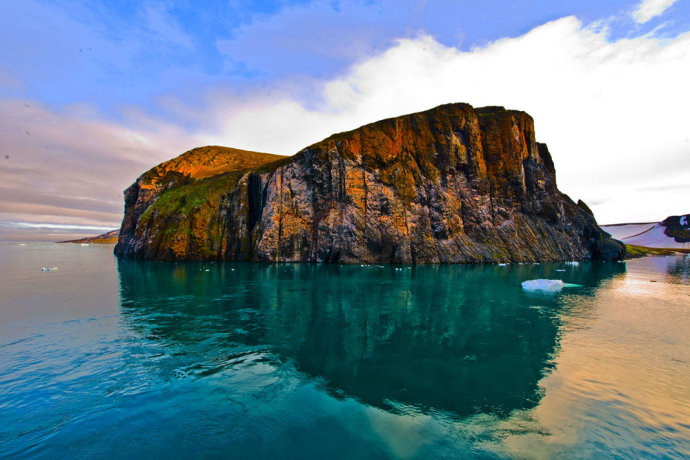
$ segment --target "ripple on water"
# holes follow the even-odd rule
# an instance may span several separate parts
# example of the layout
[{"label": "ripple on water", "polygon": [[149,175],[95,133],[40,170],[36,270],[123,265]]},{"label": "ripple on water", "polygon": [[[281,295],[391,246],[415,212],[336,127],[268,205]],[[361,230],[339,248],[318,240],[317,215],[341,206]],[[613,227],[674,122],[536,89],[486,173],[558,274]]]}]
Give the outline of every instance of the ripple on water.
[{"label": "ripple on water", "polygon": [[[149,264],[124,260],[94,271],[95,294],[87,295],[90,284],[72,285],[45,318],[31,310],[12,311],[12,321],[0,325],[0,451],[11,457],[131,456],[218,457],[231,453],[241,458],[360,458],[364,452],[375,458],[594,458],[662,456],[690,457],[690,372],[690,356],[687,266],[671,259],[617,264],[398,267],[225,264]],[[582,286],[553,296],[533,297],[521,292],[521,281],[555,276]],[[117,307],[98,314],[68,305],[87,304],[96,300]],[[62,268],[57,277],[69,272],[69,257],[54,263]],[[14,307],[0,300],[1,313]]]}]

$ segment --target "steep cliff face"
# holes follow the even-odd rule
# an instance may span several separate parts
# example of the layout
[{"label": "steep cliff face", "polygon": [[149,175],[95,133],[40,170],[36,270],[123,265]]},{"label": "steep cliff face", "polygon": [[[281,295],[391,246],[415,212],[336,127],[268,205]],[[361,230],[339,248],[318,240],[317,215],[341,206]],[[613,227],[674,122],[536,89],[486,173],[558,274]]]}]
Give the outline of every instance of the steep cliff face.
[{"label": "steep cliff face", "polygon": [[[547,147],[535,141],[533,121],[527,113],[495,107],[475,109],[466,104],[449,104],[424,112],[384,120],[344,133],[336,134],[289,157],[271,157],[253,153],[254,166],[247,164],[244,152],[233,155],[243,167],[225,168],[221,174],[211,167],[202,175],[178,166],[175,159],[142,175],[125,193],[126,209],[116,253],[151,259],[210,259],[360,263],[456,263],[615,259],[624,257],[624,246],[602,231],[584,203],[580,207],[556,189],[555,169]],[[206,155],[199,149],[187,153],[187,163],[197,164],[206,161]]]},{"label": "steep cliff face", "polygon": [[[115,253],[140,257],[173,259],[178,258],[217,258],[214,254],[213,233],[225,224],[219,208],[220,200],[236,183],[236,179],[243,172],[264,164],[287,158],[283,156],[215,146],[207,146],[191,150],[144,173],[125,192],[125,212]],[[208,227],[198,233],[193,232],[200,227]]]}]

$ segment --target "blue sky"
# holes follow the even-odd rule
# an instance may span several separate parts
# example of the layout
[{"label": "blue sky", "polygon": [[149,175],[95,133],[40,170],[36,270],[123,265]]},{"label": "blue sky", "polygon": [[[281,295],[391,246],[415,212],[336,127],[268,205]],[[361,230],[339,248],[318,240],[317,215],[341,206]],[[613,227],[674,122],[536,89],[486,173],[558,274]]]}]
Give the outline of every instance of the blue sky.
[{"label": "blue sky", "polygon": [[[495,103],[529,111],[537,120],[538,138],[541,116],[549,142],[564,147],[555,155],[564,191],[591,201],[602,221],[659,219],[665,217],[652,203],[642,210],[621,202],[624,184],[608,183],[593,189],[575,159],[578,152],[566,139],[567,133],[550,121],[563,117],[565,126],[573,109],[579,114],[616,110],[627,101],[621,88],[631,85],[634,99],[643,91],[651,102],[647,109],[667,113],[687,96],[672,97],[674,86],[686,76],[682,67],[690,21],[689,0],[599,1],[415,0],[345,1],[210,1],[202,3],[189,1],[0,1],[0,95],[4,165],[0,201],[0,225],[16,222],[72,223],[76,225],[117,225],[122,206],[121,191],[145,169],[203,142],[289,154],[329,134],[408,110],[420,110],[444,102]],[[685,172],[686,163],[673,163],[688,153],[683,137],[656,146],[652,135],[641,143],[648,149],[663,150],[653,175],[641,188],[683,187],[678,168]],[[605,143],[607,152],[591,152],[592,158],[613,154],[610,165],[620,162],[631,148],[624,144],[619,152],[610,152],[612,144]],[[104,186],[86,175],[103,166],[113,171],[112,182]],[[567,97],[572,91],[559,86],[580,71],[582,76],[572,83],[586,93],[580,99]],[[514,74],[522,74],[539,69],[524,90],[513,86]],[[536,102],[546,91],[565,100],[559,107]],[[465,85],[462,90],[435,91],[453,80],[453,71]],[[491,79],[490,71],[503,73],[491,93],[480,83]],[[404,94],[387,101],[381,96],[397,85]],[[669,71],[675,74],[656,98],[656,81],[667,80]],[[439,83],[428,70],[434,66],[447,72]],[[473,89],[468,73],[478,75]],[[651,171],[643,161],[636,171]],[[611,135],[625,135],[623,126]],[[251,129],[259,122],[265,130]],[[29,185],[34,189],[19,198]],[[562,61],[559,52],[572,57]],[[630,79],[621,72],[635,72]],[[513,97],[523,90],[525,98]]]},{"label": "blue sky", "polygon": [[355,62],[387,49],[399,38],[413,38],[423,32],[442,44],[468,50],[505,37],[517,37],[537,26],[558,18],[575,15],[586,25],[619,16],[609,23],[612,39],[648,33],[660,27],[659,35],[673,37],[688,30],[690,19],[690,3],[677,1],[666,13],[639,25],[627,13],[635,3],[628,1],[576,1],[440,0],[418,1],[395,0],[369,1],[207,1],[201,9],[196,1],[136,1],[43,1],[0,2],[0,25],[3,43],[12,43],[0,50],[3,73],[21,80],[20,84],[3,89],[3,95],[33,99],[54,105],[87,102],[115,117],[122,105],[136,104],[151,110],[157,110],[156,98],[169,93],[188,100],[198,97],[198,89],[210,86],[229,86],[237,90],[256,85],[268,85],[277,80],[305,76],[319,79],[337,76]]}]

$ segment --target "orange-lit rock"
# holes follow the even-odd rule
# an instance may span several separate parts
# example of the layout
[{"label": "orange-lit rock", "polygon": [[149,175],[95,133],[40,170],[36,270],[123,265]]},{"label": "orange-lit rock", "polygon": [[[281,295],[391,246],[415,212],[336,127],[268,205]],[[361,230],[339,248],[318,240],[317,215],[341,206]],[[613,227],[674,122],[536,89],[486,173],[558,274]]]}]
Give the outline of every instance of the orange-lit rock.
[{"label": "orange-lit rock", "polygon": [[625,248],[598,227],[593,216],[557,190],[553,162],[545,145],[536,143],[532,118],[527,113],[495,107],[475,109],[466,104],[449,104],[424,112],[384,120],[344,133],[336,134],[289,157],[213,147],[197,148],[142,175],[125,193],[126,209],[116,253],[151,259],[201,259],[362,263],[441,263],[516,262],[623,258]]}]

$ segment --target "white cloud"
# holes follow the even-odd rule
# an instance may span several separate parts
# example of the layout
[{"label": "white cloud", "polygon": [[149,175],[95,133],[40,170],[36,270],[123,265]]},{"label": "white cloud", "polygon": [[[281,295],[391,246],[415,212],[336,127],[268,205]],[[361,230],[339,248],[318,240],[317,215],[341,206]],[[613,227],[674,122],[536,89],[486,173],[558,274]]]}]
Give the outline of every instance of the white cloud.
[{"label": "white cloud", "polygon": [[86,230],[107,231],[113,228],[110,226],[99,226],[87,225],[65,224],[39,223],[20,222],[16,223],[3,224],[11,227],[22,228],[44,228],[62,230]]},{"label": "white cloud", "polygon": [[635,21],[641,24],[648,22],[653,18],[662,14],[678,0],[642,0],[632,14]]},{"label": "white cloud", "polygon": [[585,28],[576,18],[568,17],[539,26],[521,37],[504,39],[467,52],[440,44],[429,36],[401,40],[389,49],[352,67],[344,76],[328,81],[292,81],[242,94],[230,93],[219,88],[208,90],[197,107],[188,107],[172,98],[166,99],[166,108],[201,130],[185,129],[136,112],[126,114],[124,122],[106,122],[86,107],[74,107],[62,113],[19,101],[0,102],[0,184],[15,191],[30,190],[25,201],[0,189],[0,220],[65,223],[106,226],[120,221],[123,189],[148,168],[198,145],[214,144],[289,155],[329,135],[387,117],[423,110],[448,102],[468,102],[475,106],[498,105],[529,112],[535,119],[538,140],[549,144],[558,172],[559,188],[576,200],[580,198],[589,203],[601,223],[648,221],[688,212],[687,192],[676,185],[687,183],[690,176],[690,140],[687,133],[687,108],[690,104],[687,82],[690,78],[690,33],[662,42],[651,35],[609,42],[605,30]]},{"label": "white cloud", "polygon": [[383,118],[426,109],[446,102],[468,102],[476,106],[499,105],[526,111],[535,118],[538,140],[548,143],[555,160],[560,188],[574,198],[591,202],[599,220],[606,223],[627,221],[660,219],[667,215],[687,211],[687,198],[676,192],[669,191],[652,194],[632,193],[635,188],[687,181],[690,176],[690,144],[687,140],[687,108],[690,104],[687,82],[690,78],[690,33],[664,43],[651,35],[609,42],[605,31],[586,28],[573,16],[545,24],[520,37],[504,39],[468,52],[444,46],[428,36],[402,40],[385,52],[354,66],[344,77],[324,83],[309,104],[281,94],[259,95],[244,100],[213,94],[214,108],[208,112],[206,141],[250,149],[289,154],[332,133],[349,129]]}]

